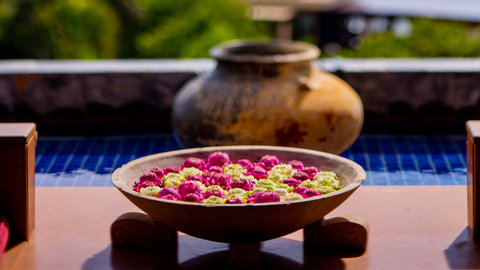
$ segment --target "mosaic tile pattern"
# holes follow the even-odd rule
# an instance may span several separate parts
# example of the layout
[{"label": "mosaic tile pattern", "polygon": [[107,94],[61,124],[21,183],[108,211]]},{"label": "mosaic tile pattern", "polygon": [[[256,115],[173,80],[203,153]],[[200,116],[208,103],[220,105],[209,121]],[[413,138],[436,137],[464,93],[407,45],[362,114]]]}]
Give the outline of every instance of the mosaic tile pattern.
[{"label": "mosaic tile pattern", "polygon": [[[465,136],[410,136],[362,135],[351,148],[340,155],[359,163],[367,172],[367,178],[364,185],[466,185],[466,161]],[[36,151],[36,186],[112,186],[110,179],[111,174],[115,169],[132,160],[143,156],[162,152],[180,149],[170,134],[151,136],[95,137],[40,137]]]}]

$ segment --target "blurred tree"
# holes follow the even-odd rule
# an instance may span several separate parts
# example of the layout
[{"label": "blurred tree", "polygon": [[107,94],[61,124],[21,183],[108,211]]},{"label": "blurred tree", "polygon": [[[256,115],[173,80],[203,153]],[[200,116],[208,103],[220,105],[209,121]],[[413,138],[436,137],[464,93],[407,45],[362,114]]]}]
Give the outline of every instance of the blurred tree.
[{"label": "blurred tree", "polygon": [[0,58],[22,58],[85,59],[108,58],[170,58],[207,57],[209,49],[218,43],[232,39],[254,39],[267,37],[266,30],[258,27],[252,21],[248,15],[246,5],[238,0],[209,0],[205,1],[191,0],[33,0],[0,0]]},{"label": "blurred tree", "polygon": [[406,36],[397,36],[391,31],[365,36],[358,48],[352,49],[343,49],[337,54],[346,57],[446,57],[476,57],[480,56],[480,25],[463,22],[445,21],[426,18],[411,19],[413,28],[411,34]]},{"label": "blurred tree", "polygon": [[214,0],[205,1],[185,0],[169,1],[165,2],[152,0],[136,0],[147,12],[143,28],[135,40],[135,46],[139,57],[181,58],[208,57],[208,50],[218,43],[233,39],[249,39],[266,38],[267,34],[262,34],[247,14],[247,7],[238,1]]},{"label": "blurred tree", "polygon": [[86,59],[115,57],[117,44],[116,39],[116,33],[118,29],[118,18],[113,9],[107,4],[94,0],[45,0],[41,1],[29,0],[14,0],[16,13],[5,20],[3,34],[0,38],[0,58],[77,58]]}]

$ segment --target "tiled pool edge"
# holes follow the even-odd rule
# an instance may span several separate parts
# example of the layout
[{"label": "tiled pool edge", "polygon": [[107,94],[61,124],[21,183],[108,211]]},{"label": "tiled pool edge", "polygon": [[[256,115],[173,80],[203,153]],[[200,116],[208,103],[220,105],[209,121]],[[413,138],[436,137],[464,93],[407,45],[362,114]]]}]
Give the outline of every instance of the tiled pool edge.
[{"label": "tiled pool edge", "polygon": [[[466,151],[465,144],[466,136],[459,135],[441,136],[426,136],[416,135],[407,136],[375,135],[367,134],[361,136],[354,145],[341,155],[358,163],[367,170],[367,178],[364,185],[466,185]],[[114,169],[129,161],[146,155],[180,149],[171,135],[166,134],[161,135],[102,137],[48,137],[40,138],[37,150],[36,186],[112,186],[110,182],[110,176]]]}]

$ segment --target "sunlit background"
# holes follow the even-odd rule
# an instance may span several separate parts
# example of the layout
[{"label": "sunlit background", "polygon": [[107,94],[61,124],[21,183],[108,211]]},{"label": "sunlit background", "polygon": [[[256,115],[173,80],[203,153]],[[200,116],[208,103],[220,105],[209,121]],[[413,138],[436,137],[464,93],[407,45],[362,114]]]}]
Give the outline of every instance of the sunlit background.
[{"label": "sunlit background", "polygon": [[129,58],[208,58],[208,50],[216,44],[233,39],[291,39],[312,42],[321,48],[323,57],[474,57],[480,54],[480,3],[474,0],[448,1],[420,0],[299,0],[211,0],[205,1],[191,0],[0,0],[0,59],[106,59]]}]

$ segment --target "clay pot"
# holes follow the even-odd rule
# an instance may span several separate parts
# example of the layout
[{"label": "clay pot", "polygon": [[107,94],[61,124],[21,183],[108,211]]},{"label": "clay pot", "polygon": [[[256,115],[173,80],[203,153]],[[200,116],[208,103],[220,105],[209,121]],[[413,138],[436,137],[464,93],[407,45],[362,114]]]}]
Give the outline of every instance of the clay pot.
[{"label": "clay pot", "polygon": [[[366,174],[363,168],[355,162],[336,155],[313,150],[273,146],[225,146],[221,147],[210,147],[187,149],[162,153],[144,157],[134,160],[115,170],[112,176],[112,182],[129,200],[155,220],[174,230],[180,231],[193,236],[207,240],[230,243],[255,243],[279,237],[293,232],[317,222],[343,202],[365,181]],[[291,160],[298,160],[307,166],[314,166],[323,170],[333,171],[338,175],[342,189],[324,195],[307,198],[302,200],[252,204],[223,204],[219,205],[162,199],[146,195],[133,191],[134,182],[138,180],[140,176],[154,167],[180,166],[187,157],[195,157],[205,159],[213,152],[226,152],[234,162],[240,159],[248,159],[256,163],[263,155],[276,155],[283,164]]]},{"label": "clay pot", "polygon": [[345,82],[332,74],[318,70],[312,64],[319,54],[318,48],[310,44],[299,42],[238,42],[225,44],[213,48],[210,53],[213,58],[217,60],[217,67],[212,72],[201,75],[188,82],[177,94],[173,103],[172,121],[175,136],[178,142],[185,147],[194,147],[212,145],[279,145],[314,149],[338,154],[347,149],[357,139],[363,124],[363,105],[357,93]]}]

